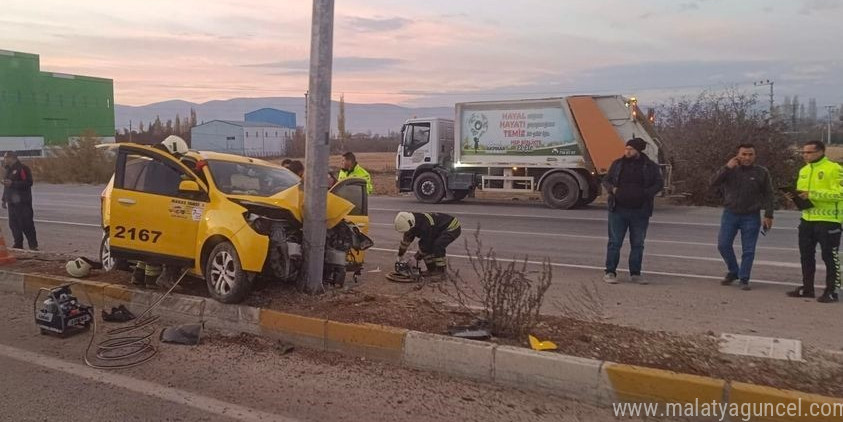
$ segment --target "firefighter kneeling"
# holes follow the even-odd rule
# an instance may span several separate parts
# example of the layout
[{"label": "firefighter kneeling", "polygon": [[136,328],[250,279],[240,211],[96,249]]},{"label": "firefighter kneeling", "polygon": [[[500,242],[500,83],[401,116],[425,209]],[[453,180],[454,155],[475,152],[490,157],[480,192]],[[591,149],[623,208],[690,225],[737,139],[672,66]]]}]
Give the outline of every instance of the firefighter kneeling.
[{"label": "firefighter kneeling", "polygon": [[446,214],[433,212],[429,213],[399,212],[394,221],[395,230],[404,234],[398,252],[398,260],[401,261],[408,248],[415,238],[419,238],[419,252],[416,256],[417,260],[423,260],[428,273],[422,275],[440,278],[445,275],[446,263],[446,247],[459,237],[461,233],[460,222],[454,217]]}]

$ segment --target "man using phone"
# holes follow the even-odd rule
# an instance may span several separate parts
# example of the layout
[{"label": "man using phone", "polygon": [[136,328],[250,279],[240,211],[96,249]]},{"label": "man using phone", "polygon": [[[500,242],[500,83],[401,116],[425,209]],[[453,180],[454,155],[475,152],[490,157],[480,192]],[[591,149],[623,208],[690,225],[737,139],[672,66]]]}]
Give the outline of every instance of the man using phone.
[{"label": "man using phone", "polygon": [[[737,155],[733,157],[712,176],[711,186],[722,191],[724,200],[724,206],[718,238],[718,249],[727,267],[727,273],[720,284],[730,285],[738,279],[743,290],[750,290],[749,282],[754,259],[757,240],[760,230],[768,231],[772,226],[774,197],[771,176],[766,168],[756,165],[756,150],[754,145],[746,143],[738,146]],[[733,247],[733,242],[739,231],[741,235],[742,255],[739,267]],[[763,221],[760,215],[761,210],[765,211]]]}]

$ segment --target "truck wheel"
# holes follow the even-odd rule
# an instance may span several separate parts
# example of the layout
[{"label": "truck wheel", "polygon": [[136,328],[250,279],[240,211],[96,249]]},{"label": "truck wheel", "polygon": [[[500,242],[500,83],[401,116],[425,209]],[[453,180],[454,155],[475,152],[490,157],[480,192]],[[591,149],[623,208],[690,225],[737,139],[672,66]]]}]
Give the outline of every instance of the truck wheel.
[{"label": "truck wheel", "polygon": [[468,195],[470,191],[468,190],[457,190],[451,192],[452,197],[448,201],[448,202],[453,203],[458,202],[464,199]]},{"label": "truck wheel", "polygon": [[445,195],[445,191],[441,177],[435,173],[431,172],[427,172],[419,176],[414,183],[414,192],[417,199],[421,202],[434,204],[440,202]]},{"label": "truck wheel", "polygon": [[542,184],[542,193],[543,199],[546,205],[552,208],[565,209],[569,209],[576,205],[580,197],[580,190],[577,181],[571,176],[565,173],[557,173],[549,176]]},{"label": "truck wheel", "polygon": [[247,274],[242,269],[237,252],[232,244],[228,242],[222,242],[215,246],[207,258],[204,274],[209,292],[213,298],[222,303],[240,303],[251,290],[251,282]]},{"label": "truck wheel", "polygon": [[578,200],[576,204],[576,207],[584,207],[590,204],[596,199],[598,195],[596,190],[592,190],[588,197],[583,197]]}]

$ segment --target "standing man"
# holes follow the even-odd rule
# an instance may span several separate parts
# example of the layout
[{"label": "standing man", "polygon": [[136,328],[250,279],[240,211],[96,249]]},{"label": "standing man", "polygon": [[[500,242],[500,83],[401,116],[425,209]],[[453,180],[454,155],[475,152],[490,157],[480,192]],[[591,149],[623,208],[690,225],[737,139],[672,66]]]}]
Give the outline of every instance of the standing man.
[{"label": "standing man", "polygon": [[395,230],[403,235],[398,251],[398,260],[400,261],[415,238],[419,238],[419,252],[416,257],[417,260],[423,260],[428,271],[427,276],[441,277],[445,274],[446,264],[446,248],[461,235],[461,227],[459,221],[454,217],[448,214],[432,212],[425,213],[407,212],[399,212],[396,216],[394,222]]},{"label": "standing man", "polygon": [[644,245],[649,219],[652,214],[655,196],[663,187],[663,179],[659,166],[643,153],[647,144],[642,138],[633,138],[628,141],[625,148],[624,156],[613,162],[602,183],[609,193],[608,204],[609,213],[608,218],[608,243],[604,281],[611,284],[617,283],[617,268],[620,257],[620,250],[627,231],[629,231],[630,241],[629,268],[631,281],[641,284],[647,284],[641,274]]},{"label": "standing man", "polygon": [[14,241],[13,248],[22,249],[24,234],[27,240],[30,250],[37,251],[38,245],[33,218],[32,197],[31,188],[33,184],[33,179],[31,171],[27,166],[20,162],[15,152],[7,151],[4,157],[4,162],[6,169],[6,175],[3,181],[4,189],[2,204],[8,208],[9,225],[12,232]]},{"label": "standing man", "polygon": [[840,264],[838,254],[841,237],[841,229],[843,190],[841,186],[843,170],[840,165],[828,159],[825,155],[825,144],[820,141],[811,141],[804,144],[801,154],[806,165],[800,169],[796,188],[798,196],[809,201],[813,206],[803,210],[798,230],[799,246],[802,268],[803,286],[788,292],[788,296],[800,298],[815,298],[814,286],[816,245],[819,243],[826,268],[826,290],[816,301],[823,303],[839,302],[838,291],[841,284]]},{"label": "standing man", "polygon": [[371,177],[369,173],[357,163],[355,155],[351,152],[343,153],[343,162],[342,167],[337,178],[337,182],[341,181],[347,178],[361,178],[366,180],[367,193],[370,194],[373,192],[373,186]]},{"label": "standing man", "polygon": [[[756,151],[753,144],[740,144],[737,150],[737,155],[731,159],[712,176],[711,186],[722,191],[724,200],[724,206],[718,238],[718,249],[725,262],[728,272],[720,284],[729,285],[739,279],[742,290],[750,290],[749,281],[759,232],[762,228],[765,232],[772,227],[774,196],[770,174],[766,168],[755,165]],[[733,242],[739,230],[741,234],[742,256],[739,268],[733,248]],[[763,223],[759,211],[764,210]]]}]

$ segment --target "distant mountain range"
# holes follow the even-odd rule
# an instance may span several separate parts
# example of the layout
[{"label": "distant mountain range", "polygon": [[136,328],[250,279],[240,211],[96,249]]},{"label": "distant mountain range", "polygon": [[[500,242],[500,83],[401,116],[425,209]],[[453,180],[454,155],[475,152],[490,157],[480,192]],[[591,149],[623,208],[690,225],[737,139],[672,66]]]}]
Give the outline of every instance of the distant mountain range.
[{"label": "distant mountain range", "polygon": [[[305,98],[285,97],[268,97],[266,98],[238,98],[226,100],[216,100],[203,103],[195,103],[179,100],[172,100],[140,106],[128,106],[116,104],[115,121],[118,130],[129,127],[130,120],[133,128],[137,129],[139,122],[143,122],[146,128],[158,115],[163,123],[170,119],[175,120],[177,113],[182,120],[189,116],[191,108],[195,109],[199,123],[214,120],[243,120],[245,113],[266,107],[276,108],[296,113],[297,126],[305,126]],[[451,107],[408,108],[390,104],[357,104],[345,102],[346,131],[357,133],[387,134],[391,131],[399,131],[404,120],[415,117],[440,117],[453,119],[455,110]],[[339,103],[335,100],[332,105],[331,131],[336,131],[337,118]]]}]

